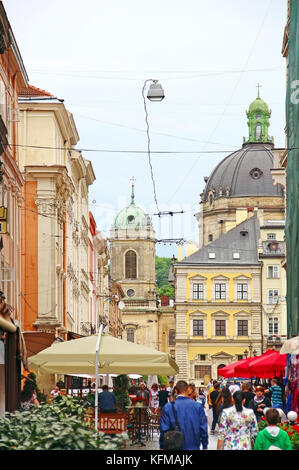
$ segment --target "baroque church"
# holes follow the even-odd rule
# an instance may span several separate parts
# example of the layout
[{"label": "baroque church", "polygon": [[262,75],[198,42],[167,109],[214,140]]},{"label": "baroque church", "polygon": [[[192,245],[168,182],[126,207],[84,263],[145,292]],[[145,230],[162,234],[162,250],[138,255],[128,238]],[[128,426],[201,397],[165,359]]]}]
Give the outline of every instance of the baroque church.
[{"label": "baroque church", "polygon": [[157,299],[155,263],[156,251],[156,240],[151,218],[140,207],[135,204],[135,190],[133,182],[131,194],[131,202],[117,214],[110,231],[110,275],[112,280],[120,284],[124,293],[123,303],[124,307],[122,311],[123,339],[133,342],[174,355],[174,339],[175,325],[173,308],[167,306],[161,307]]},{"label": "baroque church", "polygon": [[199,250],[174,264],[170,278],[175,288],[176,348],[176,361],[180,369],[177,379],[183,379],[201,386],[211,378],[217,378],[219,368],[248,356],[259,355],[269,348],[279,347],[286,336],[285,271],[283,266],[285,253],[284,230],[284,188],[279,184],[275,185],[271,174],[274,153],[284,149],[275,149],[273,137],[269,136],[271,110],[258,94],[246,112],[248,120],[249,137],[243,140],[242,148],[224,158],[205,180],[205,186],[201,196],[201,209],[196,215],[199,228]]}]

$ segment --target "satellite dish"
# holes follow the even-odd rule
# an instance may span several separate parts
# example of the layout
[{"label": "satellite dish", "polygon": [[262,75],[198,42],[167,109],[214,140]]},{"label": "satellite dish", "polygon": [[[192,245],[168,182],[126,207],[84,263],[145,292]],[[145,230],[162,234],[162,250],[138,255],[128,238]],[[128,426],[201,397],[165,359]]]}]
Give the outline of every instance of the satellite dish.
[{"label": "satellite dish", "polygon": [[120,301],[118,305],[120,310],[123,310],[125,307],[125,303],[122,301]]}]

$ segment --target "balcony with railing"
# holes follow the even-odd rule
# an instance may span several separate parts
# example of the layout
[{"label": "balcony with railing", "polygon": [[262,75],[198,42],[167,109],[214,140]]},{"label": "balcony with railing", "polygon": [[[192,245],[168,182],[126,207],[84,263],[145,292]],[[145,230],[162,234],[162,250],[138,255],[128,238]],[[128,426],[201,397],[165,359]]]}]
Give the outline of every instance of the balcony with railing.
[{"label": "balcony with railing", "polygon": [[261,257],[265,256],[270,257],[276,257],[274,256],[280,257],[284,257],[285,255],[285,242],[283,241],[272,240],[262,241],[262,251],[260,254]]}]

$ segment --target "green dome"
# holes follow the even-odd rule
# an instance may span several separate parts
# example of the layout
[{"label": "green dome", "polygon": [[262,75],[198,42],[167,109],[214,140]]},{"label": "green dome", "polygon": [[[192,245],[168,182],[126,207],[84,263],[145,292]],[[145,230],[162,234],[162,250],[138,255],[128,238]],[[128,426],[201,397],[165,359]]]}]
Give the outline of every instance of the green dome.
[{"label": "green dome", "polygon": [[138,228],[142,226],[146,225],[147,221],[146,215],[144,211],[139,207],[131,203],[130,205],[121,210],[114,220],[114,228],[121,229],[125,229]]},{"label": "green dome", "polygon": [[255,113],[257,112],[261,112],[266,114],[270,114],[270,111],[266,102],[264,101],[259,97],[258,97],[250,104],[249,109],[247,114]]}]

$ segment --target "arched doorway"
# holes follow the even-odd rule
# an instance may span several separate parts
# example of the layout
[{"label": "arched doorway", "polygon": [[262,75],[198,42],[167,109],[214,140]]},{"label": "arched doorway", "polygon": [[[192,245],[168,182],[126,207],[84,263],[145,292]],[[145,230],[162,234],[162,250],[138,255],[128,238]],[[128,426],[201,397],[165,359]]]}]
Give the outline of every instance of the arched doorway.
[{"label": "arched doorway", "polygon": [[226,366],[226,364],[221,364],[217,366],[217,375],[219,378],[219,369]]}]

